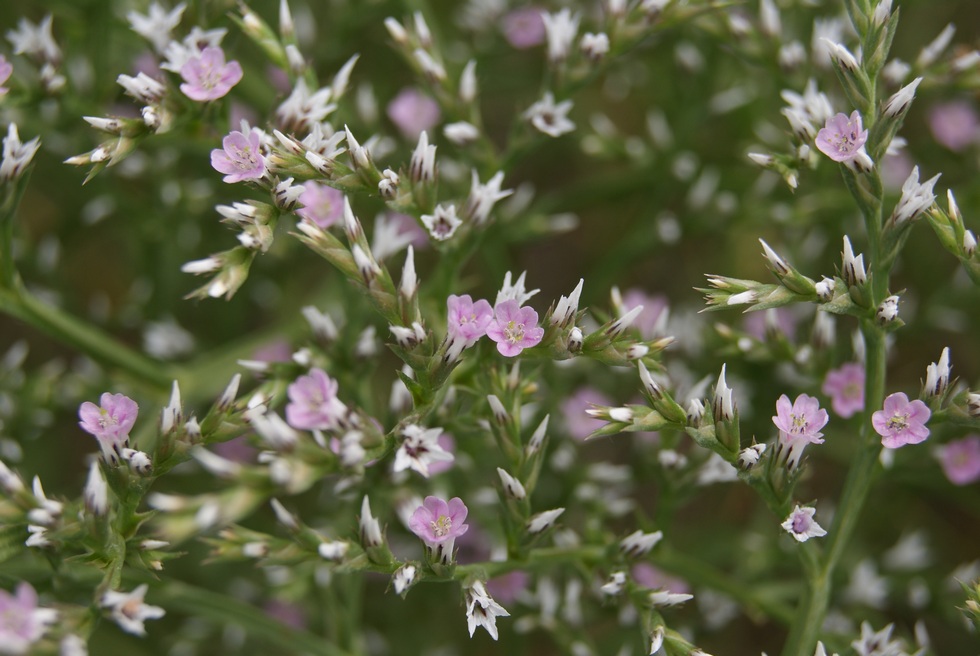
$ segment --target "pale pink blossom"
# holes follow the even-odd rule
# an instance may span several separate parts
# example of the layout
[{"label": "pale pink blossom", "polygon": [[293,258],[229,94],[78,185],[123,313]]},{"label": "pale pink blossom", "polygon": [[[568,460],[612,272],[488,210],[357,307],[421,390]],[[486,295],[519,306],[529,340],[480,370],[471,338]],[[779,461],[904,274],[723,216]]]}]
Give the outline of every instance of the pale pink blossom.
[{"label": "pale pink blossom", "polygon": [[855,110],[850,116],[840,113],[826,120],[825,127],[819,130],[815,142],[818,149],[835,162],[845,162],[856,158],[863,149],[868,137],[868,131],[863,129],[860,113]]},{"label": "pale pink blossom", "polygon": [[980,480],[980,435],[973,434],[961,439],[950,442],[942,447],[939,452],[939,460],[944,472],[949,480],[956,485],[967,485]]},{"label": "pale pink blossom", "polygon": [[243,77],[242,68],[238,61],[233,60],[226,63],[223,50],[215,45],[204,48],[198,55],[187,60],[180,68],[180,73],[185,82],[180,85],[180,90],[191,99],[202,102],[214,100],[224,97]]},{"label": "pale pink blossom", "polygon": [[329,430],[337,427],[344,419],[348,409],[337,397],[338,384],[321,369],[312,368],[309,375],[299,377],[288,387],[287,392],[290,400],[285,409],[288,424],[294,428],[302,430]]},{"label": "pale pink blossom", "polygon": [[486,334],[487,328],[493,317],[493,310],[487,300],[481,299],[474,302],[470,295],[450,295],[447,300],[448,316],[447,334],[454,340],[459,339],[465,341],[467,346],[471,346],[481,337]]},{"label": "pale pink blossom", "polygon": [[544,329],[538,326],[538,316],[535,310],[529,306],[519,307],[517,300],[507,300],[497,305],[494,311],[494,318],[487,327],[487,335],[496,342],[498,351],[506,357],[514,357],[525,349],[539,344],[544,334]]},{"label": "pale pink blossom", "polygon": [[417,140],[422,131],[429,130],[439,123],[441,116],[441,111],[437,102],[427,95],[412,87],[408,87],[401,90],[395,98],[388,104],[386,114],[406,139]]},{"label": "pale pink blossom", "polygon": [[593,406],[609,406],[613,404],[612,400],[600,391],[592,387],[581,387],[562,402],[561,410],[567,432],[576,439],[583,440],[593,432],[605,426],[606,422],[588,415],[586,411]]},{"label": "pale pink blossom", "polygon": [[298,202],[303,206],[296,210],[296,214],[321,228],[325,229],[336,223],[343,215],[343,193],[337,189],[311,181],[306,181],[303,186],[303,192],[299,195]]},{"label": "pale pink blossom", "polygon": [[827,411],[820,408],[818,399],[804,394],[799,395],[792,404],[786,394],[780,396],[776,404],[777,416],[772,417],[773,422],[790,441],[800,440],[809,443],[819,444],[823,442],[822,435],[819,431],[826,425],[829,419]]},{"label": "pale pink blossom", "polygon": [[683,579],[669,575],[650,564],[645,562],[641,562],[634,565],[631,569],[631,576],[636,583],[642,586],[655,590],[667,590],[676,594],[686,594],[690,593],[691,589],[690,585]]},{"label": "pale pink blossom", "polygon": [[2,55],[0,55],[0,99],[10,90],[2,85],[11,77],[13,70],[13,65]]},{"label": "pale pink blossom", "polygon": [[57,620],[57,612],[52,609],[38,607],[38,595],[30,584],[22,581],[17,586],[15,594],[11,594],[4,590],[0,590],[0,653],[15,655],[25,654],[29,652],[32,645],[40,639],[51,625]]},{"label": "pale pink blossom", "polygon": [[954,101],[935,105],[930,108],[927,116],[930,129],[937,142],[949,149],[956,152],[962,151],[971,145],[980,141],[980,119],[972,104],[965,101]]},{"label": "pale pink blossom", "polygon": [[466,533],[469,527],[465,522],[468,512],[467,507],[458,496],[447,501],[434,496],[427,496],[422,505],[415,510],[409,521],[409,529],[424,542],[431,558],[447,564],[452,561],[455,539]]},{"label": "pale pink blossom", "polygon": [[260,136],[258,130],[253,130],[247,135],[240,131],[233,131],[224,137],[222,143],[222,149],[213,149],[211,153],[211,161],[212,167],[221,173],[225,174],[223,181],[227,183],[234,183],[242,181],[261,178],[266,173],[266,166],[265,159],[261,153]]},{"label": "pale pink blossom", "polygon": [[926,404],[919,400],[910,401],[905,393],[893,393],[886,398],[883,405],[883,409],[872,414],[872,423],[875,430],[882,438],[883,447],[895,449],[909,444],[917,444],[928,438],[930,432],[926,425],[931,415],[931,411]]},{"label": "pale pink blossom", "polygon": [[831,404],[835,413],[842,418],[848,418],[864,409],[865,371],[863,364],[855,362],[849,362],[834,370],[828,372],[823,384],[822,392],[831,397]]},{"label": "pale pink blossom", "polygon": [[79,407],[80,427],[97,438],[106,461],[112,463],[118,462],[118,453],[128,442],[129,434],[135,423],[138,413],[138,404],[124,394],[111,394],[107,392],[101,395],[99,407],[91,402],[83,402]]},{"label": "pale pink blossom", "polygon": [[515,49],[527,49],[542,44],[546,36],[546,31],[541,9],[533,6],[517,8],[501,18],[501,27],[506,39]]}]

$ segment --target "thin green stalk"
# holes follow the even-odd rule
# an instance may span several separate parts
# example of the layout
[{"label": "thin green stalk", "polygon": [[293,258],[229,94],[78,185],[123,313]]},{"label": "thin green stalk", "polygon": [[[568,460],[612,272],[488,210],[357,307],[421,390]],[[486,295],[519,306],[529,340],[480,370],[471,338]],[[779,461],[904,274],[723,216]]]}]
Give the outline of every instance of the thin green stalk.
[{"label": "thin green stalk", "polygon": [[821,566],[808,577],[808,593],[801,603],[782,654],[788,656],[812,653],[830,601],[833,574],[856,527],[871,488],[880,450],[871,427],[871,413],[882,407],[885,387],[885,336],[882,330],[867,320],[862,327],[866,344],[866,376],[865,413],[858,452],[848,474],[840,500],[839,508],[829,531],[829,545]]},{"label": "thin green stalk", "polygon": [[152,388],[157,392],[164,392],[169,388],[173,378],[169,366],[151,359],[137,352],[96,327],[53,306],[43,303],[28,292],[19,282],[11,289],[0,290],[0,311],[21,320],[62,343],[85,354],[106,366],[119,370],[133,379],[136,384]]}]

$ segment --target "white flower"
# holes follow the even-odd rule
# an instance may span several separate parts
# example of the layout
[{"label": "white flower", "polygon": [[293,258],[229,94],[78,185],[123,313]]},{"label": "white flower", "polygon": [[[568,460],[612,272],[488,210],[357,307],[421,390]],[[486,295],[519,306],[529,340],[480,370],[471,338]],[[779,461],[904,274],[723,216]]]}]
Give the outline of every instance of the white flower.
[{"label": "white flower", "polygon": [[899,225],[907,221],[911,221],[928,208],[936,201],[933,191],[934,186],[941,174],[936,175],[923,183],[919,184],[919,170],[917,165],[902,185],[902,195],[890,218],[890,222],[895,225]]},{"label": "white flower", "polygon": [[97,459],[93,459],[91,462],[88,476],[83,495],[86,507],[90,513],[97,516],[101,516],[105,515],[108,509],[108,489],[107,484]]},{"label": "white flower", "polygon": [[626,574],[622,571],[618,571],[612,573],[606,583],[603,584],[600,588],[601,592],[609,596],[617,596],[621,593],[626,582]]},{"label": "white flower", "polygon": [[375,219],[371,250],[376,260],[382,261],[404,249],[412,243],[413,235],[409,232],[400,230],[401,222],[394,216],[387,213],[381,213]]},{"label": "white flower", "polygon": [[797,506],[780,526],[790,533],[798,542],[804,542],[812,537],[821,537],[826,535],[826,531],[814,520],[815,508]]},{"label": "white flower", "polygon": [[557,519],[565,510],[565,508],[557,508],[536,514],[529,519],[526,525],[526,529],[531,536],[539,534],[552,527]]},{"label": "white flower", "polygon": [[443,129],[443,133],[446,138],[457,146],[463,146],[475,141],[479,138],[480,133],[477,127],[470,123],[465,121],[460,121],[446,124]]},{"label": "white flower", "polygon": [[895,625],[889,624],[876,633],[868,622],[862,622],[860,639],[852,641],[851,645],[858,656],[901,656],[905,654],[903,641],[899,640],[891,641],[891,634]]},{"label": "white flower", "polygon": [[31,162],[40,145],[38,136],[24,143],[21,142],[16,124],[10,123],[8,127],[8,134],[3,140],[2,159],[0,163],[0,183],[17,179]]},{"label": "white flower", "polygon": [[162,608],[145,604],[144,598],[148,588],[148,584],[142,584],[129,593],[125,593],[111,590],[104,593],[100,602],[101,606],[110,611],[112,619],[125,631],[132,634],[142,636],[146,635],[144,624],[146,620],[158,619],[164,616],[165,612]]},{"label": "white flower", "polygon": [[566,116],[574,104],[570,99],[562,101],[556,105],[553,94],[549,91],[545,93],[542,99],[532,105],[523,115],[525,119],[529,120],[537,130],[552,137],[558,137],[574,130],[576,125]]},{"label": "white flower", "polygon": [[498,633],[496,625],[496,616],[509,617],[509,612],[500,605],[487,593],[484,583],[476,580],[471,586],[466,589],[467,623],[470,636],[471,638],[478,626],[483,626],[494,640],[498,640]]},{"label": "white flower", "polygon": [[13,53],[18,54],[23,54],[41,59],[47,62],[58,62],[61,57],[61,52],[52,35],[52,15],[48,14],[36,25],[25,18],[20,19],[16,30],[7,31],[6,37],[13,47]]},{"label": "white flower", "polygon": [[396,570],[392,577],[392,584],[397,595],[404,595],[413,584],[417,573],[416,567],[410,564],[406,564]]},{"label": "white flower", "polygon": [[332,96],[332,91],[330,87],[323,87],[312,94],[303,78],[299,78],[291,94],[276,110],[276,115],[282,124],[296,130],[308,125],[319,124],[331,113],[337,108],[336,104],[330,103]]},{"label": "white flower", "polygon": [[462,225],[462,221],[457,217],[455,205],[444,205],[440,204],[436,206],[432,215],[424,214],[420,217],[423,223],[434,240],[444,241],[452,237],[459,226]]},{"label": "white flower", "polygon": [[879,575],[872,559],[866,558],[858,563],[852,571],[848,585],[844,592],[844,597],[851,603],[864,605],[872,608],[881,609],[886,607],[888,599],[888,583],[886,579]]},{"label": "white flower", "polygon": [[186,7],[186,3],[180,3],[169,12],[159,3],[155,2],[150,5],[148,14],[144,15],[134,11],[128,12],[126,17],[133,31],[149,41],[157,52],[163,52],[170,40],[172,30],[179,25],[183,13]]},{"label": "white flower", "polygon": [[680,604],[693,599],[693,594],[673,593],[666,589],[662,589],[650,593],[650,601],[653,606],[672,606]]},{"label": "white flower", "polygon": [[323,542],[318,545],[318,554],[326,560],[334,561],[341,560],[345,555],[349,548],[349,543],[341,540],[339,541],[331,541]]},{"label": "white flower", "polygon": [[567,7],[554,14],[542,13],[548,44],[548,57],[550,62],[560,62],[568,56],[571,45],[577,33],[580,19],[578,14],[573,15]]},{"label": "white flower", "polygon": [[658,531],[651,533],[645,533],[640,530],[638,530],[625,538],[620,543],[620,551],[631,558],[637,558],[642,556],[649,552],[663,537],[663,531]]},{"label": "white flower", "polygon": [[604,33],[597,33],[599,34],[587,33],[582,37],[580,44],[581,49],[586,56],[595,61],[598,61],[608,53],[610,48],[610,42],[608,36]]},{"label": "white flower", "polygon": [[512,498],[519,501],[525,499],[526,495],[526,491],[522,483],[516,478],[503,469],[498,466],[497,471],[499,476],[504,490],[508,497]]},{"label": "white flower", "polygon": [[472,173],[471,189],[463,213],[477,224],[481,224],[486,221],[494,205],[499,201],[513,194],[513,189],[500,190],[504,175],[502,171],[497,172],[486,184],[481,184],[476,169]]},{"label": "white flower", "polygon": [[506,272],[502,286],[497,295],[494,304],[495,307],[503,302],[507,300],[516,300],[519,306],[523,306],[528,300],[541,290],[535,289],[528,292],[525,291],[525,283],[526,271],[521,273],[517,280],[512,283],[512,275],[510,271]]},{"label": "white flower", "polygon": [[429,465],[434,462],[445,461],[452,461],[454,456],[442,448],[438,443],[438,439],[442,432],[442,428],[425,429],[415,424],[408,424],[402,431],[403,440],[396,453],[392,471],[399,472],[411,468],[428,479],[429,473]]},{"label": "white flower", "polygon": [[698,471],[697,476],[697,483],[700,485],[705,485],[735,481],[738,477],[738,473],[735,467],[730,464],[726,460],[716,453],[712,453],[710,457]]},{"label": "white flower", "polygon": [[434,181],[435,176],[435,167],[436,145],[429,145],[427,132],[423,130],[420,134],[418,143],[411,157],[409,169],[411,179],[416,182]]},{"label": "white flower", "polygon": [[383,543],[383,538],[379,522],[372,514],[370,506],[369,497],[365,496],[362,501],[361,512],[359,522],[359,529],[362,547],[366,549],[379,546]]}]

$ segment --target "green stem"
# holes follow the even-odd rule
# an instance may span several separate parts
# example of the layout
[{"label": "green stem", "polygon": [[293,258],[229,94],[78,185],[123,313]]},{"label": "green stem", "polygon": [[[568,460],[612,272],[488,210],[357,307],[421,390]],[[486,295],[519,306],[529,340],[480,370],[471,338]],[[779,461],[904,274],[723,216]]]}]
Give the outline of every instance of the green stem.
[{"label": "green stem", "polygon": [[66,345],[74,348],[108,367],[120,370],[140,385],[152,388],[156,392],[165,392],[170,386],[173,377],[168,365],[153,360],[135,351],[94,326],[68,314],[56,307],[43,303],[33,296],[18,282],[12,288],[0,290],[0,311],[21,320]]},{"label": "green stem", "polygon": [[246,630],[249,635],[259,638],[277,646],[284,653],[305,653],[321,656],[350,656],[348,652],[325,639],[303,630],[291,629],[255,607],[236,600],[227,595],[217,594],[205,589],[178,582],[170,582],[155,591],[153,600],[167,608],[191,615],[235,624]]},{"label": "green stem", "polygon": [[862,326],[866,344],[866,374],[865,413],[858,452],[848,474],[841,496],[839,507],[829,532],[829,545],[821,565],[808,576],[808,593],[799,607],[787,641],[782,652],[784,656],[795,656],[812,653],[830,601],[833,574],[856,527],[872,484],[880,450],[871,422],[871,414],[883,405],[886,369],[885,356],[885,334],[868,320]]}]

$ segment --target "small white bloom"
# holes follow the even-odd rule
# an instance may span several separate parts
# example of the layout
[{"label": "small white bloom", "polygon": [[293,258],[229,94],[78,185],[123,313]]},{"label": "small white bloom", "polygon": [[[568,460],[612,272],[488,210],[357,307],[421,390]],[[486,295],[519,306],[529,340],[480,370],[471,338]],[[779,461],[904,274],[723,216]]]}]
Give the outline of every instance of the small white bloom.
[{"label": "small white bloom", "polygon": [[83,495],[86,507],[90,513],[96,516],[104,516],[108,509],[108,490],[107,483],[103,474],[98,460],[93,459],[90,464],[89,472]]},{"label": "small white bloom", "polygon": [[3,138],[2,157],[0,161],[0,183],[18,179],[31,162],[40,146],[40,138],[36,137],[24,143],[21,142],[16,124],[10,122],[7,136]]},{"label": "small white bloom", "polygon": [[715,422],[729,421],[733,421],[735,411],[733,397],[733,392],[732,388],[728,387],[726,380],[726,370],[727,364],[724,363],[716,385],[712,409]]},{"label": "small white bloom", "polygon": [[621,571],[617,571],[612,573],[604,584],[600,588],[602,593],[609,596],[617,596],[621,594],[626,583],[627,578],[625,572]]},{"label": "small white bloom", "polygon": [[483,626],[494,640],[498,640],[498,631],[496,625],[496,617],[501,616],[508,617],[510,613],[494,600],[488,593],[483,582],[476,581],[466,589],[467,623],[470,636],[471,638],[478,626]]},{"label": "small white bloom", "polygon": [[112,619],[126,632],[140,636],[146,636],[144,621],[151,620],[162,618],[165,613],[164,609],[144,603],[144,598],[148,588],[148,584],[142,584],[129,593],[125,593],[111,590],[104,593],[100,601],[100,605],[110,612]]},{"label": "small white bloom", "polygon": [[526,491],[522,483],[503,469],[498,466],[497,471],[499,476],[504,490],[507,496],[511,498],[519,501],[526,498]]},{"label": "small white bloom", "polygon": [[462,225],[462,220],[457,217],[455,205],[444,205],[440,204],[435,207],[433,215],[422,214],[421,220],[429,232],[430,236],[437,241],[445,241],[453,236],[458,227]]},{"label": "small white bloom", "polygon": [[366,549],[379,546],[383,544],[383,538],[379,522],[372,514],[370,506],[369,497],[365,496],[362,501],[361,512],[359,522],[359,528],[362,547]]},{"label": "small white bloom", "polygon": [[25,18],[18,20],[17,30],[9,30],[6,34],[7,39],[12,45],[14,54],[24,54],[51,63],[55,63],[61,60],[61,51],[53,37],[52,30],[52,15],[48,14],[36,25]]},{"label": "small white bloom", "polygon": [[867,276],[863,258],[863,254],[854,255],[849,238],[845,235],[843,239],[842,266],[841,273],[845,283],[849,286],[860,286],[865,284],[867,280]]},{"label": "small white bloom", "polygon": [[128,12],[126,16],[132,30],[150,42],[158,53],[162,53],[171,39],[171,33],[179,24],[183,13],[186,7],[186,3],[181,3],[168,12],[164,7],[156,2],[152,2],[146,15],[133,11]]},{"label": "small white bloom", "polygon": [[951,23],[944,27],[944,28],[935,39],[922,49],[916,61],[916,67],[919,71],[932,65],[949,45],[955,33],[955,26]]},{"label": "small white bloom", "polygon": [[333,561],[338,561],[343,559],[349,548],[349,543],[345,541],[340,540],[338,541],[326,541],[319,544],[317,549],[320,556],[326,560]]},{"label": "small white bloom", "polygon": [[759,460],[766,449],[766,444],[755,444],[742,450],[739,455],[738,460],[739,466],[745,469],[749,469],[759,462]]},{"label": "small white bloom", "polygon": [[537,535],[552,527],[557,519],[565,510],[565,508],[558,508],[534,514],[528,521],[526,525],[526,529],[531,536]]},{"label": "small white bloom", "polygon": [[652,533],[645,533],[641,530],[637,530],[625,538],[620,543],[620,551],[628,557],[633,558],[638,558],[648,553],[663,537],[663,531],[656,531]]},{"label": "small white bloom", "polygon": [[396,453],[392,471],[399,472],[408,469],[413,469],[425,477],[429,477],[429,465],[434,462],[450,462],[454,460],[454,456],[441,447],[438,443],[438,439],[442,432],[442,427],[426,429],[414,424],[409,424],[402,429],[401,433],[403,440]]},{"label": "small white bloom", "polygon": [[582,51],[586,56],[594,61],[602,59],[610,50],[610,42],[608,36],[604,33],[597,33],[599,34],[587,33],[581,38],[580,47]]},{"label": "small white bloom", "polygon": [[470,123],[465,121],[460,121],[446,124],[443,129],[443,134],[449,141],[458,146],[464,146],[473,142],[479,138],[480,133],[477,127]]},{"label": "small white bloom", "polygon": [[408,589],[414,584],[417,571],[416,567],[410,564],[406,564],[396,570],[392,577],[392,584],[397,595],[403,596],[407,593]]},{"label": "small white bloom", "polygon": [[902,186],[902,195],[890,218],[890,222],[894,225],[900,225],[908,221],[912,221],[920,214],[932,206],[935,201],[935,196],[933,189],[941,174],[936,175],[923,183],[919,183],[919,169],[916,165]]},{"label": "small white bloom", "polygon": [[505,275],[502,285],[496,296],[494,304],[495,307],[507,300],[516,300],[519,306],[523,306],[527,301],[541,290],[535,289],[528,292],[525,291],[525,283],[526,271],[521,273],[517,280],[512,282],[512,275],[509,270]]},{"label": "small white bloom", "polygon": [[915,92],[923,77],[918,77],[910,83],[902,88],[888,99],[885,105],[883,112],[884,116],[894,118],[905,113],[915,96]]},{"label": "small white bloom", "polygon": [[662,589],[650,593],[650,601],[653,606],[659,606],[661,607],[678,605],[694,598],[692,594],[673,593],[667,589]]},{"label": "small white bloom", "polygon": [[566,116],[574,104],[569,98],[555,105],[554,95],[550,91],[545,93],[542,99],[532,105],[529,109],[524,112],[523,117],[530,122],[539,131],[552,137],[558,137],[574,130],[576,125]]},{"label": "small white bloom", "polygon": [[827,532],[814,520],[815,508],[796,506],[793,511],[781,525],[790,534],[799,542],[804,542],[813,537],[823,537]]},{"label": "small white bloom", "polygon": [[572,43],[577,35],[580,17],[577,13],[573,15],[567,7],[556,13],[542,13],[548,44],[548,58],[550,62],[555,63],[562,61],[567,58]]},{"label": "small white bloom", "polygon": [[409,169],[411,179],[415,182],[432,182],[435,178],[435,166],[436,146],[429,144],[427,132],[423,130],[420,134],[418,143],[411,157]]},{"label": "small white bloom", "polygon": [[500,170],[485,184],[480,184],[478,172],[474,169],[472,173],[470,193],[462,214],[478,224],[485,223],[495,204],[513,193],[513,189],[501,189],[504,173]]}]

